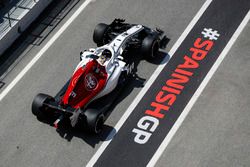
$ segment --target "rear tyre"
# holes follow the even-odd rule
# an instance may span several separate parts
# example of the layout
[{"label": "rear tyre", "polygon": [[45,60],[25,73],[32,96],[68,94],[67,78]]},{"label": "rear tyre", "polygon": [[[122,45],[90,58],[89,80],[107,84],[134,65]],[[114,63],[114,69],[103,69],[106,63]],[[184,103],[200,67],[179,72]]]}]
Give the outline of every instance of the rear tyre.
[{"label": "rear tyre", "polygon": [[87,109],[85,112],[85,114],[87,118],[87,123],[88,129],[91,133],[98,134],[102,131],[104,123],[104,116],[103,114],[98,112],[97,110],[93,109]]},{"label": "rear tyre", "polygon": [[150,60],[148,61],[155,59],[159,51],[159,39],[157,35],[150,35],[146,37],[145,37],[142,43],[142,47],[141,50],[144,57],[148,60]]},{"label": "rear tyre", "polygon": [[103,114],[101,114],[97,116],[94,126],[91,127],[91,131],[95,133],[96,134],[98,134],[102,131],[104,123],[104,118]]},{"label": "rear tyre", "polygon": [[38,119],[45,119],[46,115],[46,110],[47,110],[45,105],[43,104],[46,103],[54,99],[54,98],[48,95],[40,93],[41,94],[36,95],[32,103],[32,113],[36,116],[37,116]]},{"label": "rear tyre", "polygon": [[105,33],[106,33],[108,29],[108,25],[103,23],[99,23],[95,28],[93,36],[93,41],[98,45],[96,46],[101,46],[105,44]]}]

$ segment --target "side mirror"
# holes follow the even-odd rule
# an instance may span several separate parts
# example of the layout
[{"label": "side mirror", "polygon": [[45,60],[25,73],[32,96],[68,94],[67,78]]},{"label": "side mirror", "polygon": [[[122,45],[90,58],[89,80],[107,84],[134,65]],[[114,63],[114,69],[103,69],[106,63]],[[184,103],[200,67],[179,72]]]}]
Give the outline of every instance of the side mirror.
[{"label": "side mirror", "polygon": [[80,60],[81,62],[83,58],[82,55],[83,57],[83,52],[81,50],[80,55]]},{"label": "side mirror", "polygon": [[119,51],[120,55],[123,53],[123,49],[121,47]]},{"label": "side mirror", "polygon": [[115,58],[112,63],[112,65],[113,65],[117,67],[119,66],[119,62],[117,61],[120,61],[116,58]]},{"label": "side mirror", "polygon": [[124,58],[123,57],[119,55],[117,58],[119,60],[123,60]]},{"label": "side mirror", "polygon": [[120,64],[116,61],[115,60],[114,64],[117,68],[119,65]]}]

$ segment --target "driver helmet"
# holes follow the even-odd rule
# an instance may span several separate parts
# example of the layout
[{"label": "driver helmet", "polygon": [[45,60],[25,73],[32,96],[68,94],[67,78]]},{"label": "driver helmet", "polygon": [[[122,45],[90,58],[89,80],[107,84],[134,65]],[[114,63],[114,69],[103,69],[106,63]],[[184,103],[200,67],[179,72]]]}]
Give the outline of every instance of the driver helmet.
[{"label": "driver helmet", "polygon": [[112,54],[110,50],[106,49],[102,51],[99,57],[99,61],[97,61],[103,65],[106,61],[107,60],[111,58]]}]

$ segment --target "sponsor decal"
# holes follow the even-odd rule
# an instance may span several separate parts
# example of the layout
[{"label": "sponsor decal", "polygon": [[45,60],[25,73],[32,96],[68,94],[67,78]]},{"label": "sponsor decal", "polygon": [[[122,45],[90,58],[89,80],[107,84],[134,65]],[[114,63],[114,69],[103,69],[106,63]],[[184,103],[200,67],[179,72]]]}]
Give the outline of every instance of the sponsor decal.
[{"label": "sponsor decal", "polygon": [[75,98],[77,95],[73,90],[70,94],[71,97]]},{"label": "sponsor decal", "polygon": [[85,81],[84,79],[85,86],[87,90],[94,90],[97,86],[97,82],[98,84],[97,78],[92,74],[90,73],[85,76]]},{"label": "sponsor decal", "polygon": [[164,119],[165,113],[169,111],[171,107],[182,92],[185,88],[185,86],[190,80],[192,78],[195,71],[200,66],[200,62],[204,60],[209,52],[212,48],[214,44],[214,40],[217,40],[219,37],[218,31],[214,30],[211,28],[204,28],[202,32],[203,38],[201,37],[196,38],[192,46],[187,53],[188,54],[183,55],[183,62],[177,65],[175,69],[172,73],[170,79],[166,80],[164,84],[156,95],[153,102],[151,102],[150,107],[152,109],[147,109],[144,113],[145,115],[139,119],[138,124],[137,122],[137,127],[132,130],[134,134],[134,142],[140,144],[145,144],[150,138],[153,133],[157,128],[161,119]]}]

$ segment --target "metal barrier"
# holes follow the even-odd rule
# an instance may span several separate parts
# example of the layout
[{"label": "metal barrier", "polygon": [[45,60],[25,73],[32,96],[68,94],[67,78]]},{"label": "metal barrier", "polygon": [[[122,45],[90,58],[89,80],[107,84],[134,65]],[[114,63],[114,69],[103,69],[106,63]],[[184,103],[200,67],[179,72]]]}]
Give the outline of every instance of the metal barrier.
[{"label": "metal barrier", "polygon": [[11,46],[11,45],[20,35],[39,15],[52,1],[53,0],[11,0],[9,4],[9,8],[5,7],[5,14],[4,12],[1,8],[0,15],[1,13],[0,20],[0,56],[2,55],[7,48]]},{"label": "metal barrier", "polygon": [[28,11],[26,10],[31,10],[32,8],[39,0],[21,0],[17,1],[16,5],[15,5],[8,11],[6,13],[0,22],[0,39],[4,36],[6,32],[18,22],[23,14],[24,13]]}]

